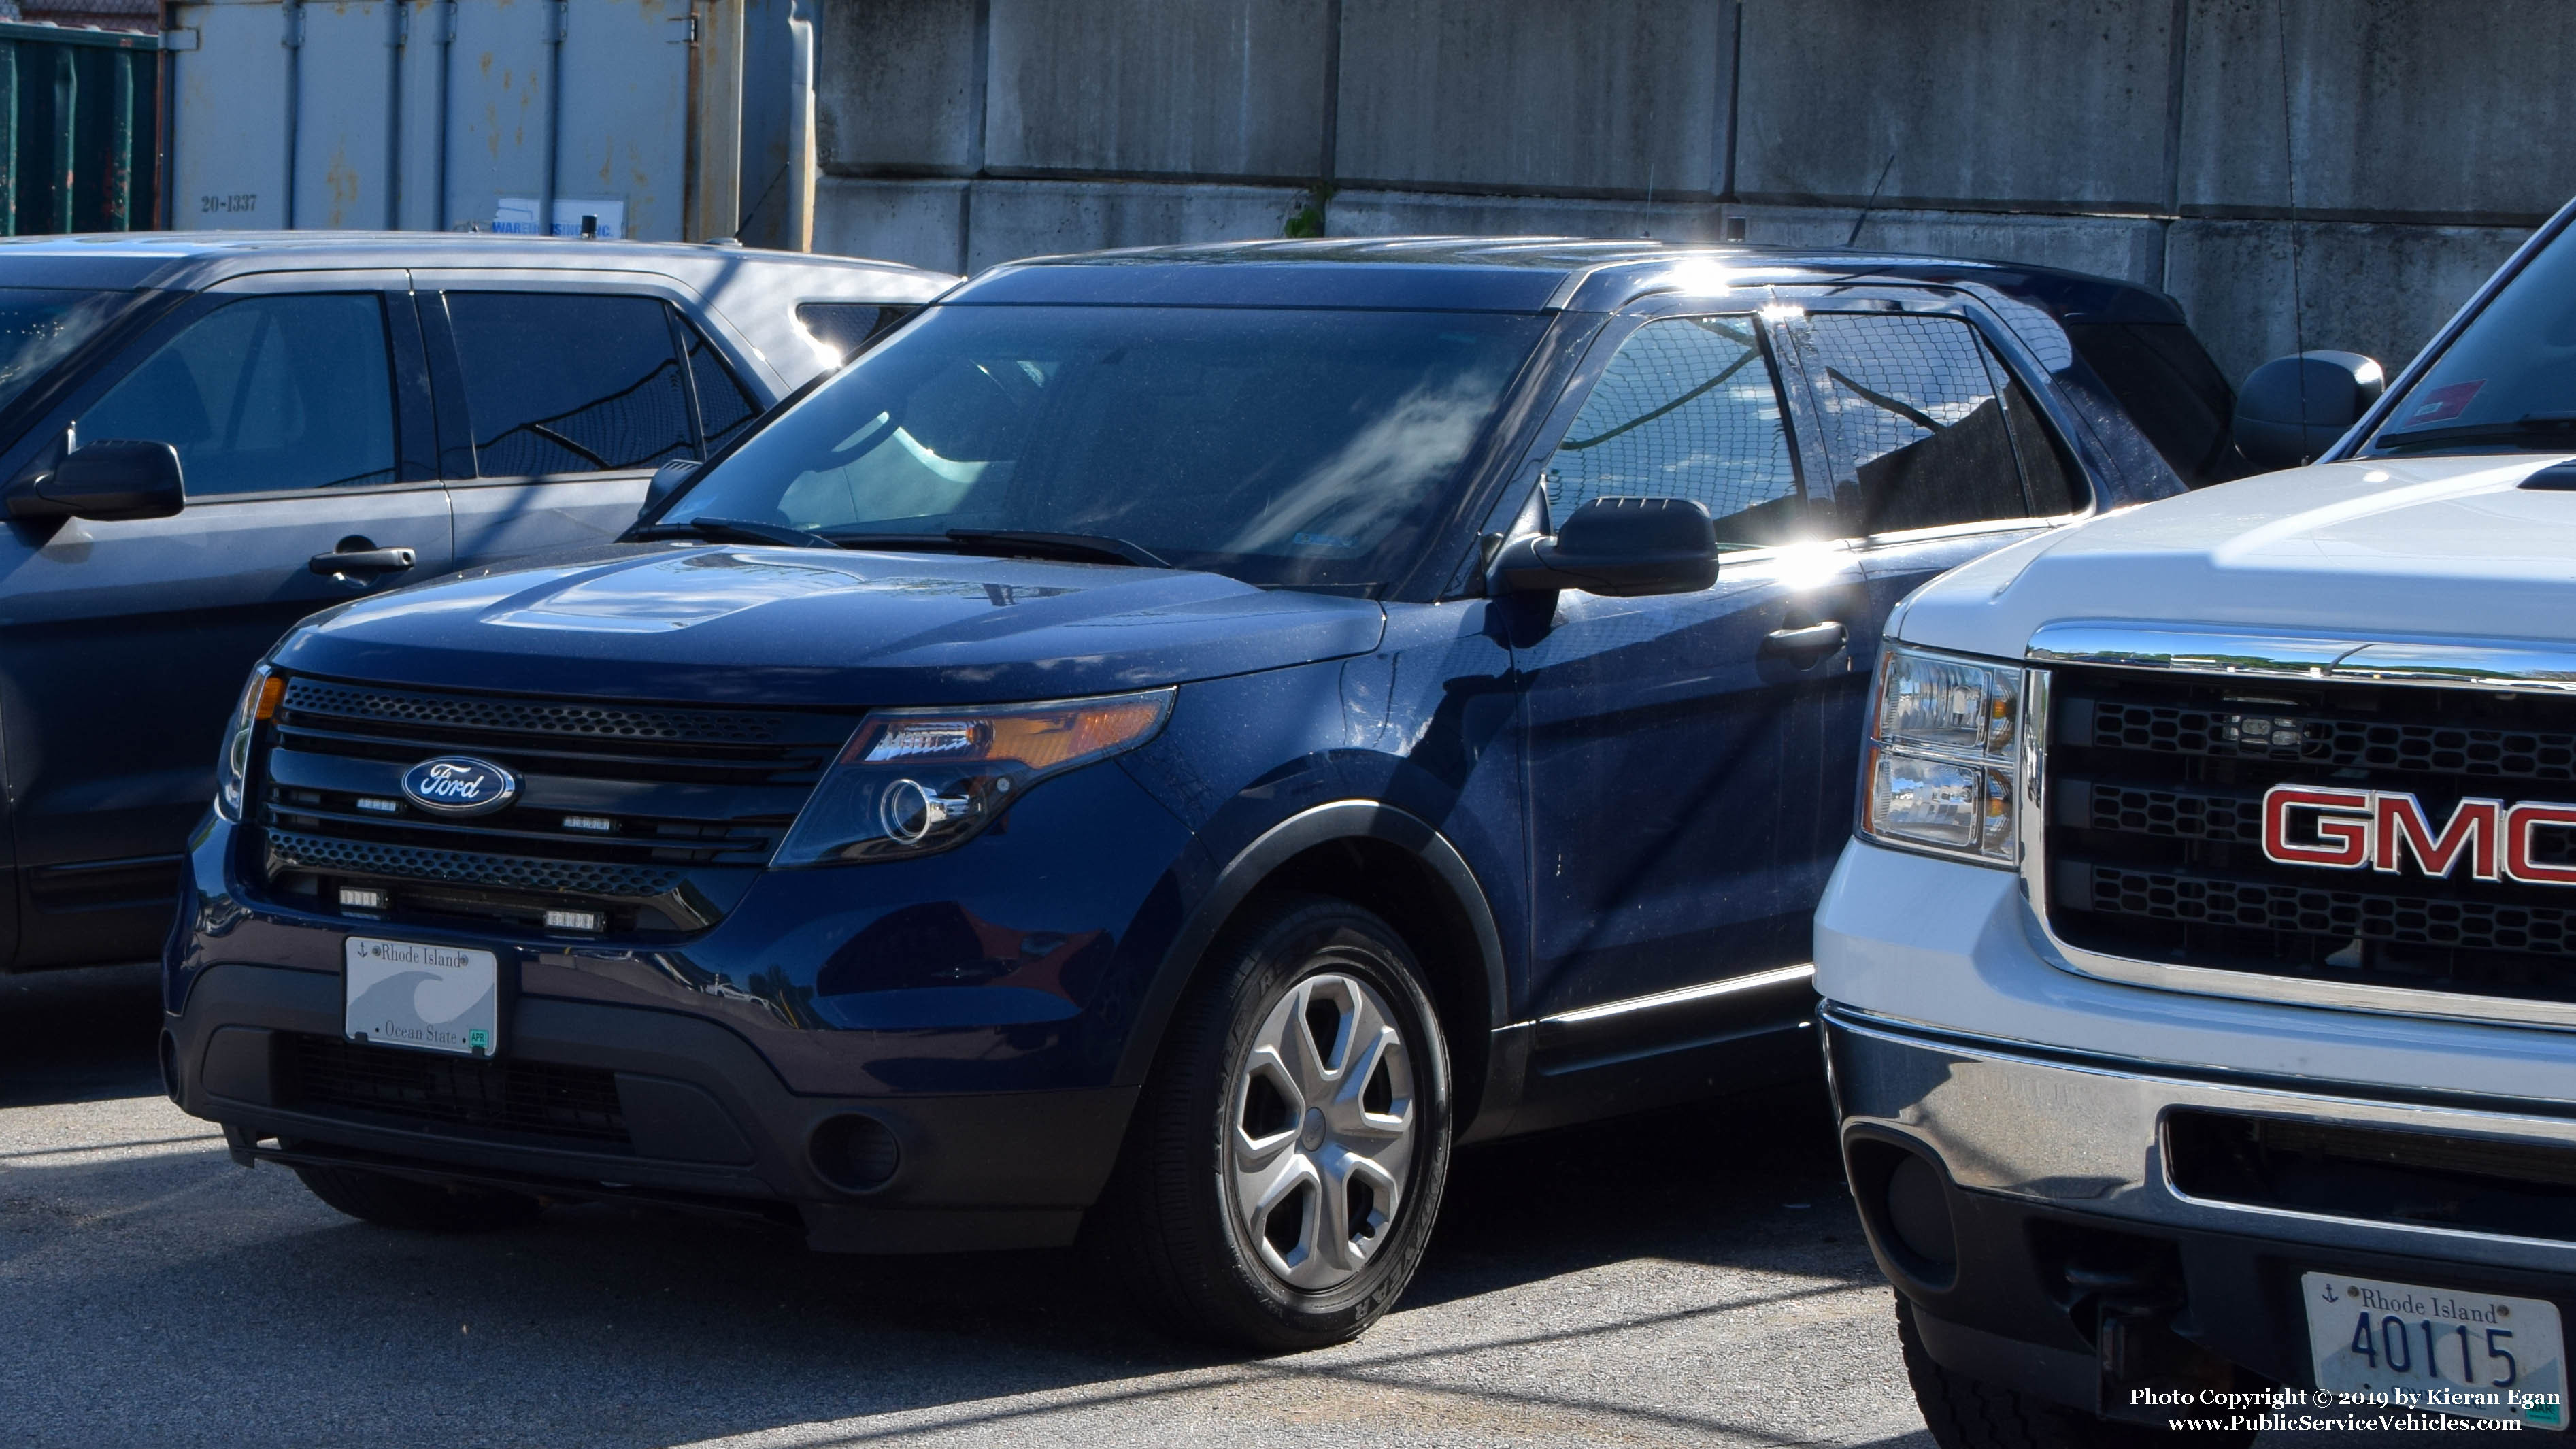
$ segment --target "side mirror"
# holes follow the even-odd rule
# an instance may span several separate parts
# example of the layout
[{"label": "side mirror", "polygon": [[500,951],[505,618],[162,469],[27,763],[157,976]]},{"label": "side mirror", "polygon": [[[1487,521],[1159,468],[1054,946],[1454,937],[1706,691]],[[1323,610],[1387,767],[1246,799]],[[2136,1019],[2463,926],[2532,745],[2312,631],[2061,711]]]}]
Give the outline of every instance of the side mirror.
[{"label": "side mirror", "polygon": [[2316,350],[2273,360],[2253,370],[2237,393],[2233,433],[2243,455],[2260,470],[2299,467],[2319,455],[2354,424],[2380,396],[2385,386],[2385,375],[2377,360],[2351,352]]},{"label": "side mirror", "polygon": [[639,513],[650,513],[677,491],[702,465],[701,460],[680,458],[667,461],[659,466],[649,481],[644,500]]},{"label": "side mirror", "polygon": [[1700,503],[1681,498],[1597,497],[1577,508],[1553,536],[1526,535],[1506,545],[1495,560],[1494,579],[1502,592],[1572,589],[1615,598],[1692,592],[1709,587],[1718,575],[1718,556],[1712,521]]},{"label": "side mirror", "polygon": [[8,497],[8,509],[13,518],[30,519],[74,517],[105,521],[159,518],[179,514],[185,505],[181,464],[175,448],[166,442],[136,440],[103,440],[85,444],[64,456],[52,472]]}]

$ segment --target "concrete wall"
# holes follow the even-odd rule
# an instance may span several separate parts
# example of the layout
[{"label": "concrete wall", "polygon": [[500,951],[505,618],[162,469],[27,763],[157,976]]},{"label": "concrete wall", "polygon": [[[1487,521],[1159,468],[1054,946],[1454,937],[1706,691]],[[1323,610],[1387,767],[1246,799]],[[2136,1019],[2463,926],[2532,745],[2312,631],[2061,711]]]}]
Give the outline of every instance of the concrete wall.
[{"label": "concrete wall", "polygon": [[2576,184],[2576,150],[2557,142],[2576,113],[2559,61],[2576,50],[2576,7],[2551,0],[1344,0],[820,0],[820,247],[968,271],[1036,252],[1292,234],[1515,233],[1842,244],[2033,261],[2128,277],[2172,292],[2233,376],[2295,347],[2347,347],[2399,364]]}]

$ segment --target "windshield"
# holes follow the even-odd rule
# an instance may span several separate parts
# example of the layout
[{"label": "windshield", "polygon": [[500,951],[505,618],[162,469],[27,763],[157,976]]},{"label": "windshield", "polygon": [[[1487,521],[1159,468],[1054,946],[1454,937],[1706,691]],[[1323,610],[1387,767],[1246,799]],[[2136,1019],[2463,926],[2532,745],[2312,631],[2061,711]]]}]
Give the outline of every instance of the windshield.
[{"label": "windshield", "polygon": [[132,293],[0,287],[0,409],[5,409],[58,362],[96,335],[132,297]]},{"label": "windshield", "polygon": [[662,526],[719,520],[795,530],[845,544],[908,539],[990,553],[1004,546],[949,532],[1073,535],[1124,546],[1130,554],[1268,585],[1340,587],[1382,584],[1401,567],[1449,498],[1461,466],[1545,323],[1519,314],[1088,306],[968,306],[935,309],[746,441],[656,520]]},{"label": "windshield", "polygon": [[2429,369],[2393,406],[2365,451],[2377,455],[2434,451],[2576,451],[2576,237],[2563,235],[2533,258],[2471,321]]}]

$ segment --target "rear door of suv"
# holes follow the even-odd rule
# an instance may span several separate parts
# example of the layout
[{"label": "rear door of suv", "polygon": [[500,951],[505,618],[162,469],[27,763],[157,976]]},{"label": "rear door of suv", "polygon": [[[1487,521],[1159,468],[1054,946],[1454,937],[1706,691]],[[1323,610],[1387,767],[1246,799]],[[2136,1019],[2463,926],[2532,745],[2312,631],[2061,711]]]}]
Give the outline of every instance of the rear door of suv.
[{"label": "rear door of suv", "polygon": [[[157,951],[176,877],[176,854],[210,799],[221,726],[253,662],[303,615],[364,593],[445,572],[453,558],[447,495],[437,478],[420,343],[400,271],[266,273],[227,281],[182,305],[108,364],[12,452],[17,472],[45,465],[31,450],[73,430],[78,440],[145,439],[170,443],[181,456],[186,507],[167,519],[20,523],[9,529],[0,580],[0,706],[23,914],[18,966],[140,958]],[[369,553],[407,549],[408,567]]]},{"label": "rear door of suv", "polygon": [[613,538],[633,522],[651,473],[666,460],[707,456],[758,415],[762,403],[740,379],[744,371],[692,316],[686,295],[665,279],[639,274],[592,272],[422,270],[412,273],[437,396],[441,468],[453,493],[458,564],[467,566]]}]

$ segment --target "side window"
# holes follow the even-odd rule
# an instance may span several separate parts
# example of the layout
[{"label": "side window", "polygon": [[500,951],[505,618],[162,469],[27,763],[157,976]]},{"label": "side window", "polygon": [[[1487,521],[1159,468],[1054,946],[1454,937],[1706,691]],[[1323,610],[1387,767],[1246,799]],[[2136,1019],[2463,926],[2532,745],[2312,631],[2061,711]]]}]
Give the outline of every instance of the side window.
[{"label": "side window", "polygon": [[2125,412],[2185,483],[2194,488],[2240,476],[2246,471],[2233,446],[2232,423],[2234,395],[2225,378],[2189,327],[2178,323],[2074,323],[2064,329],[2076,351],[2108,387]]},{"label": "side window", "polygon": [[372,293],[260,296],[229,302],[197,320],[116,385],[77,421],[82,440],[136,439],[170,442],[179,454],[189,497],[391,483],[396,475],[392,381],[381,300]]},{"label": "side window", "polygon": [[1722,545],[1761,547],[1832,531],[1807,507],[1787,435],[1779,395],[1760,342],[1759,323],[1746,315],[1653,320],[1632,332],[1612,358],[1549,464],[1545,479],[1551,518],[1561,521],[1583,502],[1603,496],[1666,496],[1694,499],[1709,510]]},{"label": "side window", "polygon": [[681,322],[698,404],[707,457],[725,445],[757,416],[760,407],[727,366],[711,344],[691,323]]},{"label": "side window", "polygon": [[907,307],[892,307],[861,303],[807,302],[796,306],[795,315],[808,334],[823,346],[836,350],[844,360],[877,332],[913,310]]},{"label": "side window", "polygon": [[1936,526],[2061,514],[2072,509],[2077,493],[2067,465],[2030,396],[1964,320],[1936,316],[1820,313],[1808,318],[1821,431],[1836,467],[1857,486],[1858,532],[1876,534]]},{"label": "side window", "polygon": [[451,291],[445,298],[461,364],[480,477],[506,477],[651,468],[674,456],[693,456],[697,445],[672,334],[661,300],[650,297]]}]

